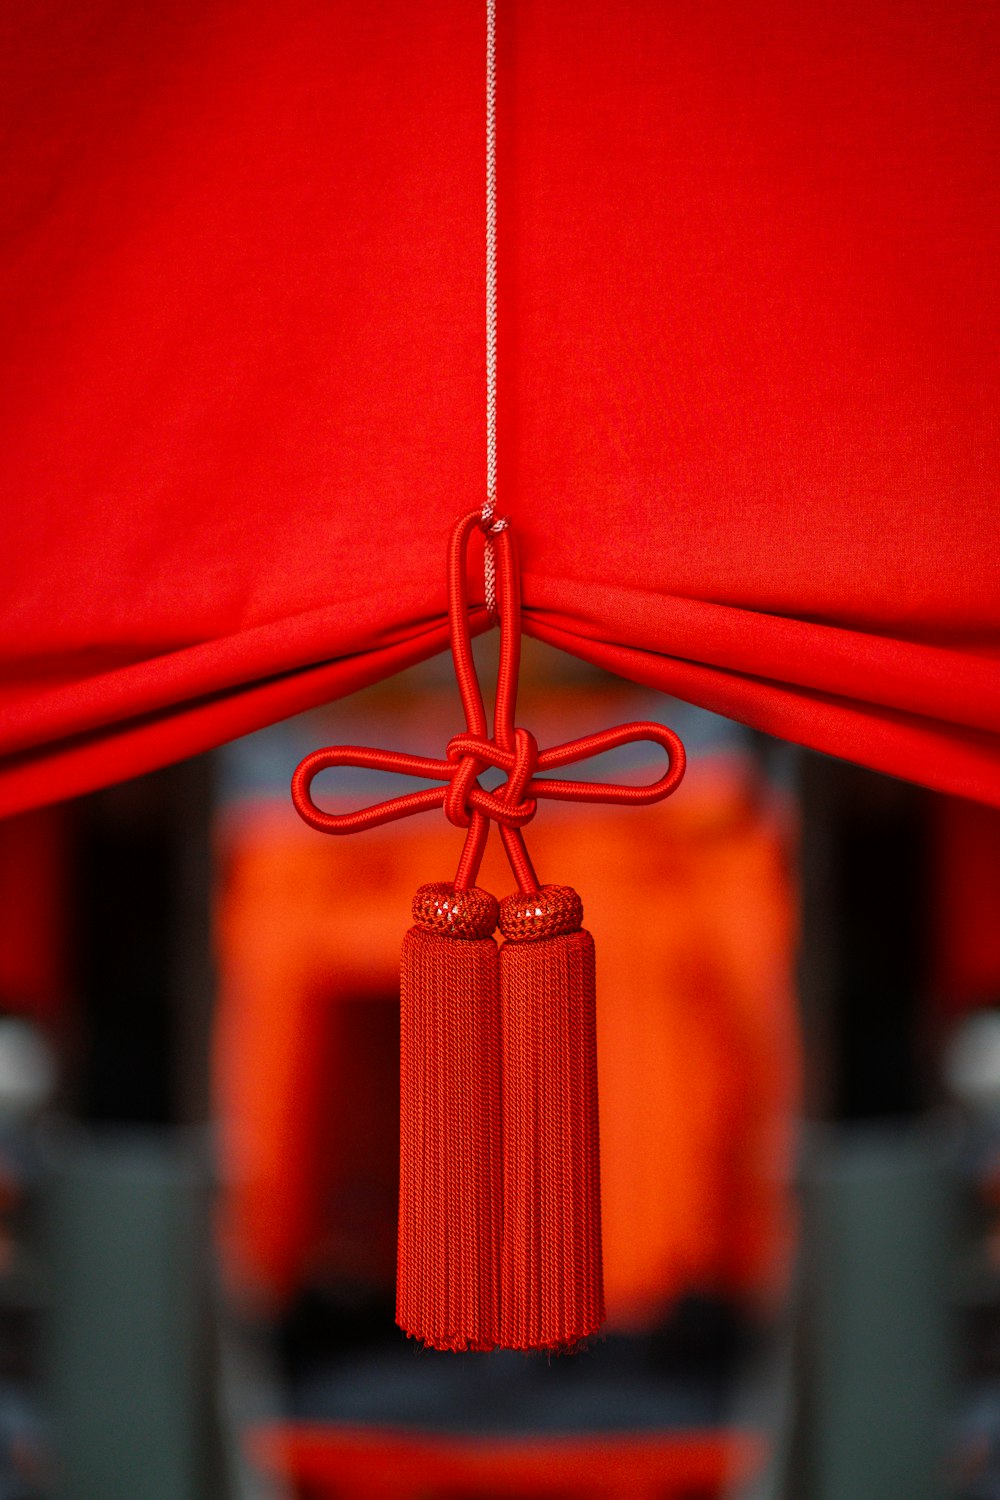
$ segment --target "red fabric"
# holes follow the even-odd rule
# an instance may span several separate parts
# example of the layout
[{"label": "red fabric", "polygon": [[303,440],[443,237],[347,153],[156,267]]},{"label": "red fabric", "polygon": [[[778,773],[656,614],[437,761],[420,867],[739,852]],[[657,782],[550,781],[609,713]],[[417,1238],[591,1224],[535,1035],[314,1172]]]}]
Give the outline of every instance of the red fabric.
[{"label": "red fabric", "polygon": [[[968,796],[1000,803],[996,333],[997,11],[980,0],[711,3],[669,7],[650,0],[500,0],[500,509],[516,516],[522,538],[527,630],[621,673],[797,741]],[[444,553],[449,526],[483,490],[483,14],[466,0],[291,0],[290,5],[214,0],[13,0],[0,15],[4,245],[2,444],[7,469],[0,708],[0,806],[8,812],[144,771],[360,685],[445,645]]]}]

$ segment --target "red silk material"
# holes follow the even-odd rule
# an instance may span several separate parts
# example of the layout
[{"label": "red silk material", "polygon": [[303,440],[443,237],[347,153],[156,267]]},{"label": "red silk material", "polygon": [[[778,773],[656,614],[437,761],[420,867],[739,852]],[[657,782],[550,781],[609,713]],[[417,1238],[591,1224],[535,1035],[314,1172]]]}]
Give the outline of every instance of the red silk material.
[{"label": "red silk material", "polygon": [[[526,629],[609,669],[781,736],[964,795],[1000,804],[997,361],[997,11],[975,0],[717,3],[679,8],[646,0],[501,0],[499,7],[499,506],[521,529]],[[419,7],[398,0],[223,4],[218,0],[15,0],[3,8],[2,399],[6,507],[0,653],[0,810],[22,809],[142,772],[385,676],[446,644],[439,540],[484,488],[483,14],[464,0]]]}]

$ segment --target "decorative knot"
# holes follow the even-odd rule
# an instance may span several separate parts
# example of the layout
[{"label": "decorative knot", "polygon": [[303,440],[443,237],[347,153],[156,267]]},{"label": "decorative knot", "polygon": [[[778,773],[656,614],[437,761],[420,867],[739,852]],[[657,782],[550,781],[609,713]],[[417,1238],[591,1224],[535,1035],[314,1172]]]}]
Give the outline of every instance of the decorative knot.
[{"label": "decorative knot", "polygon": [[[494,740],[468,733],[456,735],[447,745],[447,758],[456,765],[444,798],[444,813],[454,826],[465,828],[469,826],[473,808],[504,827],[522,827],[534,817],[537,805],[536,799],[522,794],[534,775],[538,761],[538,746],[534,737],[527,729],[515,728],[513,752],[505,750]],[[479,785],[478,777],[488,766],[507,771],[507,781],[494,791],[488,791]]]},{"label": "decorative knot", "polygon": [[[350,745],[326,747],[305,757],[292,775],[292,800],[299,814],[313,829],[333,834],[352,833],[432,808],[442,808],[452,824],[468,831],[452,890],[468,892],[475,884],[491,821],[496,823],[520,891],[537,896],[538,884],[520,830],[535,816],[537,799],[620,805],[647,805],[667,797],[678,785],[685,771],[684,748],[676,735],[664,726],[648,721],[626,724],[540,751],[532,733],[514,725],[520,645],[520,588],[514,532],[506,517],[494,518],[491,505],[488,511],[467,513],[453,528],[448,553],[449,620],[455,672],[468,729],[449,740],[445,760]],[[487,536],[489,558],[496,549],[499,568],[501,644],[492,737],[489,733],[471,645],[466,550],[477,525]],[[441,783],[355,811],[334,813],[318,808],[311,796],[312,780],[321,770],[348,765],[393,772]],[[666,751],[667,766],[657,781],[639,786],[569,780],[537,773],[557,771],[623,745],[649,740]],[[542,936],[551,926],[570,932],[578,900],[572,892],[555,896],[562,888],[545,887],[549,895],[519,915],[511,909],[510,919],[522,939]],[[483,788],[477,778],[489,767],[504,771],[507,780],[492,792]],[[457,919],[451,906],[435,908],[434,920],[454,928]]]}]

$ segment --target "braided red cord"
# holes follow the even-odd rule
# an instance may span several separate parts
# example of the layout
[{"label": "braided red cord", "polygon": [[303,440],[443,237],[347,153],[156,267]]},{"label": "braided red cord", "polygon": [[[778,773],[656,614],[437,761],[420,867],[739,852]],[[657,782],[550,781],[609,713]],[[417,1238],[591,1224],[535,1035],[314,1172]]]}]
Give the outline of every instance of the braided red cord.
[{"label": "braided red cord", "polygon": [[[454,825],[468,830],[454,885],[462,890],[474,885],[485,847],[490,821],[496,822],[519,889],[528,894],[539,887],[520,829],[534,817],[538,799],[646,806],[673,793],[685,771],[685,753],[680,739],[667,727],[647,721],[624,724],[540,752],[531,733],[514,725],[521,640],[519,575],[515,537],[511,525],[492,537],[496,551],[501,643],[492,737],[488,735],[486,713],[472,653],[467,576],[467,551],[472,532],[483,523],[478,510],[458,520],[451,534],[448,557],[449,620],[454,667],[467,729],[449,741],[445,760],[356,746],[325,747],[305,757],[294,772],[290,791],[297,812],[313,829],[332,834],[352,833],[439,806]],[[395,772],[443,782],[442,786],[409,793],[354,812],[333,814],[318,808],[311,796],[312,781],[320,771],[346,765]],[[586,760],[618,746],[644,740],[661,745],[668,755],[667,771],[655,782],[640,786],[552,779],[534,774]],[[489,766],[506,771],[508,780],[493,793],[479,786],[478,777]]]}]

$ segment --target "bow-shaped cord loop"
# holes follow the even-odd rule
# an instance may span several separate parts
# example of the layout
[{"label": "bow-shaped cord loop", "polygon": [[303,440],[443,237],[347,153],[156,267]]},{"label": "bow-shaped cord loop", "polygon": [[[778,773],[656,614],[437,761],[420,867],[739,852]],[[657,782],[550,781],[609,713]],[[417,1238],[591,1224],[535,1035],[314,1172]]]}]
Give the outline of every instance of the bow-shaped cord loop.
[{"label": "bow-shaped cord loop", "polygon": [[[648,721],[629,723],[542,751],[529,731],[515,725],[520,646],[520,586],[515,540],[509,524],[491,537],[496,553],[501,645],[491,738],[472,651],[466,563],[470,534],[482,521],[479,510],[460,519],[452,530],[448,559],[449,619],[454,666],[467,728],[449,741],[444,760],[364,747],[336,746],[319,749],[303,759],[292,777],[291,794],[296,811],[313,829],[334,834],[352,833],[439,806],[452,824],[466,829],[466,839],[454,883],[460,890],[475,885],[491,822],[496,822],[519,889],[528,894],[539,887],[521,830],[534,817],[538,799],[647,806],[674,792],[685,772],[685,751],[679,738],[667,727]],[[319,809],[311,797],[312,780],[321,770],[342,765],[401,773],[444,784],[400,796],[353,812],[334,814]],[[583,761],[622,745],[641,741],[657,743],[667,752],[668,768],[657,781],[644,785],[582,782],[535,775]],[[507,780],[493,793],[480,786],[477,777],[490,766],[506,772]]]}]

